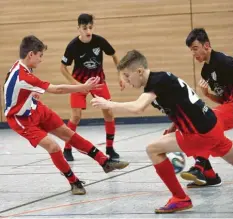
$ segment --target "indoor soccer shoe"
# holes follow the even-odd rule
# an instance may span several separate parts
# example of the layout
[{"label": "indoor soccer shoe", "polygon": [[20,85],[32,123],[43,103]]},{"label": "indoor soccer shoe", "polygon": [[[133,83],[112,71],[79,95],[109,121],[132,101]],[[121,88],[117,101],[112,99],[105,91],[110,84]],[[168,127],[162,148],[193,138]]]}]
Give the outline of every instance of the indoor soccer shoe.
[{"label": "indoor soccer shoe", "polygon": [[187,188],[195,188],[210,187],[217,187],[222,185],[222,183],[221,179],[217,173],[215,178],[207,178],[206,176],[206,184],[202,185],[198,185],[193,182],[188,184],[187,183]]},{"label": "indoor soccer shoe", "polygon": [[85,184],[85,182],[77,180],[76,182],[70,184],[71,186],[71,190],[73,195],[85,195],[86,193],[86,191],[84,187],[83,188],[83,184]]},{"label": "indoor soccer shoe", "polygon": [[67,149],[65,148],[63,152],[63,154],[66,160],[69,161],[74,161],[73,155],[72,154],[72,150],[71,149]]},{"label": "indoor soccer shoe", "polygon": [[187,196],[186,197],[182,199],[174,197],[171,198],[165,206],[158,209],[155,209],[155,213],[157,214],[168,213],[172,213],[177,211],[181,211],[192,208],[193,207],[191,199]]},{"label": "indoor soccer shoe", "polygon": [[114,159],[117,160],[121,157],[120,156],[118,153],[116,153],[113,147],[107,147],[106,150],[106,154],[109,155],[109,156],[113,161]]},{"label": "indoor soccer shoe", "polygon": [[116,160],[112,160],[110,157],[110,160],[109,158],[103,166],[102,166],[105,173],[108,173],[116,169],[123,169],[129,165],[129,162]]},{"label": "indoor soccer shoe", "polygon": [[195,184],[200,185],[205,185],[207,181],[206,180],[205,176],[204,175],[199,168],[193,167],[192,167],[187,171],[181,172],[180,176],[184,179],[186,180],[193,181]]}]

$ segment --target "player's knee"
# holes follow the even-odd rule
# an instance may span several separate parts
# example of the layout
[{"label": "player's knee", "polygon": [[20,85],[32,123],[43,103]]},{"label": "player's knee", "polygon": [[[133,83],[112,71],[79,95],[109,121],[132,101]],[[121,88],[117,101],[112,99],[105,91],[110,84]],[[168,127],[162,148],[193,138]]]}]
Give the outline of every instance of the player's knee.
[{"label": "player's knee", "polygon": [[49,145],[48,149],[47,149],[49,153],[55,153],[61,150],[58,144],[54,143],[53,143]]},{"label": "player's knee", "polygon": [[71,118],[72,123],[74,124],[78,124],[80,122],[81,116],[82,115],[73,115]]},{"label": "player's knee", "polygon": [[159,154],[160,153],[160,149],[159,144],[155,143],[151,144],[149,144],[146,149],[147,154],[150,156],[152,154]]},{"label": "player's knee", "polygon": [[63,141],[67,142],[70,141],[70,140],[75,133],[75,131],[74,131],[67,127],[68,128],[65,128],[61,137],[60,137]]}]

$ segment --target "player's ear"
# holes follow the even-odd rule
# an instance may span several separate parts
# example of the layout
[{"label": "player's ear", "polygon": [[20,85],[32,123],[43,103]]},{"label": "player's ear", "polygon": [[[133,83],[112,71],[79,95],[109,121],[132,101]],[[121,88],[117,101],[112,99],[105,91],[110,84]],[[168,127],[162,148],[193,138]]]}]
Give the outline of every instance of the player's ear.
[{"label": "player's ear", "polygon": [[31,52],[28,52],[28,57],[31,58],[33,54],[33,51],[29,51]]},{"label": "player's ear", "polygon": [[205,42],[204,44],[204,48],[207,49],[208,49],[212,46],[210,46],[210,42]]},{"label": "player's ear", "polygon": [[140,67],[140,68],[137,69],[138,74],[141,76],[143,75],[144,69]]}]

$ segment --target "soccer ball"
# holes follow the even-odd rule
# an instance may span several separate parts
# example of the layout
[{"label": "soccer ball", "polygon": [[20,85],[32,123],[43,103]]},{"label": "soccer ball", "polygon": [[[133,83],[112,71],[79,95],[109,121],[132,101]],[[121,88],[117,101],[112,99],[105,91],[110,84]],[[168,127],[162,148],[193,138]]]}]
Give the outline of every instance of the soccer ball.
[{"label": "soccer ball", "polygon": [[184,153],[180,152],[170,152],[172,153],[167,153],[167,156],[170,161],[172,164],[174,168],[176,174],[180,173],[185,167],[185,158]]}]

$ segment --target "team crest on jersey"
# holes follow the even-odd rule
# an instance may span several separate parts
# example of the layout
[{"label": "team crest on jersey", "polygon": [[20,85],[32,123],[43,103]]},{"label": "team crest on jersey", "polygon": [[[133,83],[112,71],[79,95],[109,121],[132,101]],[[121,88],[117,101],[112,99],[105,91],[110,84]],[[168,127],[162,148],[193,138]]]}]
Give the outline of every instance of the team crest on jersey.
[{"label": "team crest on jersey", "polygon": [[98,56],[100,52],[100,48],[99,47],[97,48],[93,48],[93,53],[97,56]]},{"label": "team crest on jersey", "polygon": [[218,80],[217,79],[217,76],[215,71],[211,73],[211,75],[214,81]]}]

